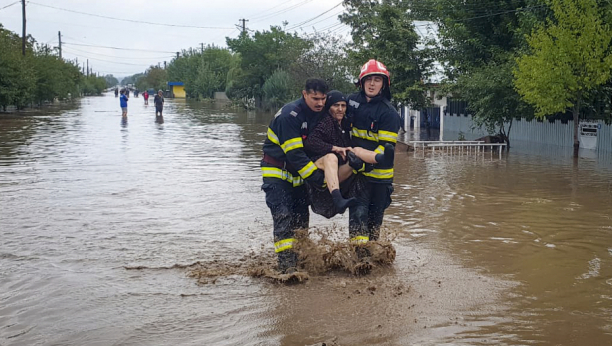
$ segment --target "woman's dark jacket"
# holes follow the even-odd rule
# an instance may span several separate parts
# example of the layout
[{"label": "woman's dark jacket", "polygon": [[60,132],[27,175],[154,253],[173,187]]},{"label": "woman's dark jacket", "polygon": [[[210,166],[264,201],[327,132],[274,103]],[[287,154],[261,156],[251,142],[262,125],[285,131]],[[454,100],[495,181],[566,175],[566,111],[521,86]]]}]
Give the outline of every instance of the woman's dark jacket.
[{"label": "woman's dark jacket", "polygon": [[332,153],[332,146],[343,147],[352,147],[351,136],[350,138],[351,125],[345,116],[340,125],[328,112],[320,121],[312,132],[308,136],[304,142],[304,146],[306,153],[313,162],[329,153]]}]

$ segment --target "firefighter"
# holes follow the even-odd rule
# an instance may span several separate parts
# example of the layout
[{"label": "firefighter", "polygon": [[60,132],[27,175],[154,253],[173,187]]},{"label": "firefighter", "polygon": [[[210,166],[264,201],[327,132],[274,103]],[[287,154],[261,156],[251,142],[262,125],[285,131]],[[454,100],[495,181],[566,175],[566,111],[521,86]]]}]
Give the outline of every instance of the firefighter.
[{"label": "firefighter", "polygon": [[269,125],[263,147],[263,158],[261,162],[263,177],[262,189],[266,195],[266,204],[270,208],[273,220],[274,230],[274,244],[278,259],[278,267],[280,272],[288,274],[296,272],[298,257],[293,249],[296,243],[295,230],[309,227],[309,214],[306,190],[304,184],[308,183],[319,189],[325,187],[324,173],[315,166],[305,153],[303,147],[303,141],[307,138],[309,130],[314,128],[324,113],[324,107],[328,88],[326,82],[320,79],[308,79],[302,92],[302,98],[283,106],[277,113]]},{"label": "firefighter", "polygon": [[390,205],[392,191],[394,151],[400,125],[400,116],[390,102],[391,97],[390,86],[390,75],[384,64],[376,60],[372,59],[362,66],[359,78],[359,85],[360,91],[349,96],[347,112],[352,122],[351,134],[354,147],[359,147],[379,153],[385,153],[385,160],[374,165],[374,169],[369,172],[363,172],[367,182],[367,187],[359,197],[357,204],[349,208],[349,232],[352,243],[358,245],[356,249],[358,257],[364,261],[368,261],[369,253],[364,245],[369,241],[378,239],[385,209]]}]

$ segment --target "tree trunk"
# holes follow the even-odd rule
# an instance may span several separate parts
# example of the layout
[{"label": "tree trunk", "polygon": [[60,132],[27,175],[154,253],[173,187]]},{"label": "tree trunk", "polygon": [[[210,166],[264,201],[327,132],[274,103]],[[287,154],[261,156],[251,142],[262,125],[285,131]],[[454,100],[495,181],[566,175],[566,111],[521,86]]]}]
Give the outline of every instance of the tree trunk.
[{"label": "tree trunk", "polygon": [[574,157],[578,157],[579,149],[579,139],[578,135],[579,125],[579,113],[580,101],[578,100],[575,104],[573,110],[574,133],[574,144],[573,146],[574,150],[573,155]]}]

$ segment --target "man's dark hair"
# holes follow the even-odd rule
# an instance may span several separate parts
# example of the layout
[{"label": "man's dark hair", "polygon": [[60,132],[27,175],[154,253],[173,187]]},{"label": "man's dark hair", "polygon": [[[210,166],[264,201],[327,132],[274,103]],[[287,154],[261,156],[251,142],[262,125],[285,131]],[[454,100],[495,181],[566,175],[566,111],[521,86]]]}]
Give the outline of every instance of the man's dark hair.
[{"label": "man's dark hair", "polygon": [[318,92],[325,94],[329,91],[328,85],[327,84],[324,80],[316,78],[311,78],[306,81],[305,85],[305,89],[307,93]]}]

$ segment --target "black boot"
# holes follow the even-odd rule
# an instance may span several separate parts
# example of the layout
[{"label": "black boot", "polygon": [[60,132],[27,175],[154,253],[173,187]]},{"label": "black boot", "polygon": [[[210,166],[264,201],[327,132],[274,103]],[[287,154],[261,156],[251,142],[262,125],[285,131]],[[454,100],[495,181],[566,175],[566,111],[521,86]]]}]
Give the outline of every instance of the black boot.
[{"label": "black boot", "polygon": [[393,165],[394,159],[395,149],[393,145],[387,142],[384,146],[385,150],[384,151],[384,162],[386,167],[389,167]]},{"label": "black boot", "polygon": [[357,256],[359,262],[355,266],[353,269],[353,273],[356,275],[366,275],[370,273],[372,269],[371,252],[364,246],[355,246],[355,252]]},{"label": "black boot", "polygon": [[336,190],[331,191],[331,193],[334,204],[337,208],[340,214],[344,213],[347,208],[352,206],[356,204],[357,203],[357,199],[353,197],[348,199],[345,199],[342,195],[339,189],[334,189]]},{"label": "black boot", "polygon": [[278,268],[281,273],[286,274],[290,274],[297,271],[297,266],[298,258],[297,253],[291,250],[285,250],[277,254],[278,258]]},{"label": "black boot", "polygon": [[375,157],[376,162],[379,163],[384,163],[385,166],[390,166],[393,164],[394,158],[394,148],[392,144],[386,143],[384,146],[384,153],[377,154]]},{"label": "black boot", "polygon": [[358,157],[354,154],[356,153],[348,151],[346,157],[347,155],[347,160],[350,167],[359,172],[364,170],[365,166],[365,163]]}]

